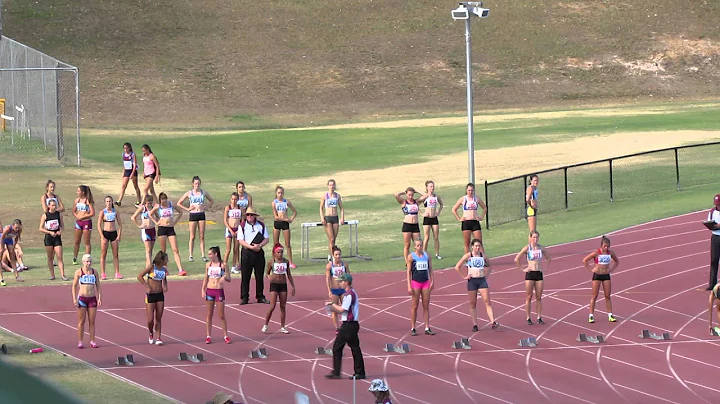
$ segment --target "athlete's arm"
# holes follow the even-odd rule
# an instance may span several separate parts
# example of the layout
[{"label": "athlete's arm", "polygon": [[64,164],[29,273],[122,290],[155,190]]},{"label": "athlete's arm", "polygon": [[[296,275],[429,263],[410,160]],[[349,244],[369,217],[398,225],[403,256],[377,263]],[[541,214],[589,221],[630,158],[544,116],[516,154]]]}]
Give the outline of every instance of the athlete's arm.
[{"label": "athlete's arm", "polygon": [[209,210],[212,206],[214,204],[214,200],[209,193],[208,193],[204,191],[204,195],[208,202],[209,202],[206,207],[206,210]]},{"label": "athlete's arm", "polygon": [[145,279],[145,276],[149,274],[150,272],[154,267],[153,265],[150,265],[140,272],[137,277],[138,281],[142,284],[147,288],[148,284]]},{"label": "athlete's arm", "polygon": [[463,219],[457,214],[457,210],[462,204],[463,198],[465,197],[461,197],[461,199],[460,197],[454,206],[453,205],[452,212],[454,216],[455,216],[458,221],[463,221]]},{"label": "athlete's arm", "polygon": [[408,292],[410,294],[412,294],[411,280],[412,276],[412,255],[410,254],[409,253],[407,257],[406,255],[406,273]]},{"label": "athlete's arm", "polygon": [[290,223],[292,223],[295,219],[297,216],[297,211],[296,209],[290,201],[288,199],[288,207],[290,208],[293,213],[293,214],[289,220],[287,221]]},{"label": "athlete's arm", "polygon": [[430,288],[431,292],[434,286],[434,273],[432,269],[432,259],[430,254],[428,254],[428,273],[430,281]]},{"label": "athlete's arm", "polygon": [[614,251],[610,251],[611,257],[615,264],[614,267],[612,266],[609,267],[608,272],[611,272],[615,270],[619,265],[619,259],[616,255]]},{"label": "athlete's arm", "polygon": [[229,271],[228,272],[226,263],[222,262],[221,267],[224,272],[224,278],[226,282],[231,282],[232,278],[231,277],[231,271]]},{"label": "athlete's arm", "polygon": [[593,252],[586,256],[582,261],[584,266],[590,271],[592,271],[592,269],[588,264],[590,261],[591,260],[595,258],[597,254],[597,251],[593,251]]},{"label": "athlete's arm", "polygon": [[190,191],[188,191],[177,201],[176,205],[184,210],[189,211],[190,211],[190,208],[189,207],[185,207],[182,203],[188,198]]},{"label": "athlete's arm", "polygon": [[528,248],[527,244],[526,246],[525,246],[518,252],[514,259],[514,261],[518,269],[522,269],[522,267],[520,261],[521,256],[522,256],[527,253]]},{"label": "athlete's arm", "polygon": [[460,269],[467,261],[470,255],[470,253],[467,253],[462,256],[462,257],[457,263],[455,267],[455,270],[460,274],[463,279],[466,278],[467,275],[463,275],[463,274]]},{"label": "athlete's arm", "polygon": [[[101,307],[102,303],[101,292],[101,283],[100,278],[96,276],[96,281],[95,286],[96,290],[97,304],[98,308]],[[94,269],[93,267],[93,271],[96,272]]]},{"label": "athlete's arm", "polygon": [[77,306],[77,299],[78,295],[77,291],[79,286],[79,279],[81,270],[79,269],[80,270],[76,270],[73,280],[71,290],[72,297],[74,306]]},{"label": "athlete's arm", "polygon": [[273,214],[274,220],[280,220],[280,217],[276,209],[275,201],[274,200],[271,202],[271,206]]},{"label": "athlete's arm", "polygon": [[332,262],[328,262],[326,265],[326,284],[328,289],[328,293],[331,294],[332,284],[332,280],[331,282],[332,277],[331,270]]},{"label": "athlete's arm", "polygon": [[64,229],[64,222],[63,215],[60,215],[59,218],[59,227],[57,231],[56,232],[56,236],[59,235],[61,235]]},{"label": "athlete's arm", "polygon": [[46,219],[46,214],[42,214],[40,220],[39,231],[42,233],[48,234],[52,236],[54,235],[54,233],[44,228],[44,224]]},{"label": "athlete's arm", "polygon": [[438,208],[436,215],[439,217],[444,207],[444,204],[440,196],[437,196],[438,204],[439,207]]},{"label": "athlete's arm", "polygon": [[399,192],[394,194],[393,195],[398,203],[402,205],[404,205],[406,200],[400,197],[405,193],[403,192]]},{"label": "athlete's arm", "polygon": [[482,209],[482,215],[479,217],[479,221],[482,221],[485,217],[487,213],[487,207],[483,200],[481,198],[477,197],[477,200],[479,205]]},{"label": "athlete's arm", "polygon": [[205,272],[201,289],[201,294],[203,299],[206,299],[206,295],[207,285],[209,280],[208,269],[210,263],[207,263],[205,268]]},{"label": "athlete's arm", "polygon": [[47,196],[46,193],[43,193],[41,197],[41,204],[44,212],[48,212],[49,210],[46,201]]},{"label": "athlete's arm", "polygon": [[229,219],[228,214],[230,209],[230,205],[229,205],[225,207],[223,215],[223,221],[226,228],[230,230],[232,236],[235,236],[232,231],[229,224]]},{"label": "athlete's arm", "polygon": [[320,206],[319,210],[321,222],[324,226],[326,224],[325,219],[324,213],[325,203],[325,196],[324,194],[320,201]]},{"label": "athlete's arm", "polygon": [[340,194],[337,194],[338,202],[338,208],[340,211],[341,212],[340,217],[340,223],[338,224],[343,225],[345,222],[345,217],[344,215],[345,213]]},{"label": "athlete's arm", "polygon": [[57,208],[56,210],[62,213],[65,212],[65,208],[61,198],[57,195],[55,195],[55,197],[57,200]]},{"label": "athlete's arm", "polygon": [[288,264],[287,273],[287,277],[290,284],[292,288],[292,296],[295,296],[295,287],[294,282],[289,265]]},{"label": "athlete's arm", "polygon": [[528,206],[532,206],[531,202],[532,200],[532,186],[528,186],[526,190],[526,202]]},{"label": "athlete's arm", "polygon": [[144,205],[140,205],[136,210],[131,217],[131,221],[139,227],[142,225],[138,224],[136,220],[138,215],[140,214],[144,207]]},{"label": "athlete's arm", "polygon": [[122,224],[120,214],[117,214],[116,212],[116,220],[118,236],[117,235],[117,240],[120,241],[122,234]]},{"label": "athlete's arm", "polygon": [[549,269],[552,259],[550,255],[550,253],[549,255],[544,247],[541,247],[541,251],[542,251],[544,257],[546,258],[547,262],[546,270]]},{"label": "athlete's arm", "polygon": [[97,226],[97,230],[100,236],[101,241],[103,236],[102,229],[103,226],[102,226],[104,215],[104,209],[99,212],[98,217],[97,222],[98,220]]}]

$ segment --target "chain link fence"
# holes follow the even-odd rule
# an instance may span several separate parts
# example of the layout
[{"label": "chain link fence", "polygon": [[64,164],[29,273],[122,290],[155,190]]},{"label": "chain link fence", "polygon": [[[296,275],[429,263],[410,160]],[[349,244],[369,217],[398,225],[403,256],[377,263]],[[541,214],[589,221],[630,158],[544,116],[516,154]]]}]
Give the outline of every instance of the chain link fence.
[{"label": "chain link fence", "polygon": [[0,37],[0,166],[27,166],[80,165],[79,110],[79,82],[78,69],[32,48],[6,37]]},{"label": "chain link fence", "polygon": [[[538,213],[550,213],[600,202],[622,200],[649,194],[677,190],[694,186],[710,184],[717,181],[717,172],[720,167],[720,142],[708,143],[663,149],[602,160],[567,166],[535,173],[539,176],[539,198]],[[525,194],[531,174],[526,174],[521,176],[491,182],[485,181],[485,198],[488,211],[486,218],[486,227],[526,219],[526,207]]]}]

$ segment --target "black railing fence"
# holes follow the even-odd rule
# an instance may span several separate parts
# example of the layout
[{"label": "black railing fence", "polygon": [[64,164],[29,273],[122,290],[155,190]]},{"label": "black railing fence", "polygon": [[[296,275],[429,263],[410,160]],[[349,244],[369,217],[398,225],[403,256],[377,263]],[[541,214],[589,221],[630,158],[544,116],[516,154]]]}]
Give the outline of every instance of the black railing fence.
[{"label": "black railing fence", "polygon": [[720,142],[712,142],[657,150],[566,166],[491,182],[485,181],[485,199],[488,209],[486,219],[486,227],[526,219],[526,209],[525,194],[531,174],[539,175],[539,187],[538,210],[540,214],[554,212],[605,201],[616,201],[649,194],[667,191],[679,191],[684,187],[709,184],[720,181]]}]

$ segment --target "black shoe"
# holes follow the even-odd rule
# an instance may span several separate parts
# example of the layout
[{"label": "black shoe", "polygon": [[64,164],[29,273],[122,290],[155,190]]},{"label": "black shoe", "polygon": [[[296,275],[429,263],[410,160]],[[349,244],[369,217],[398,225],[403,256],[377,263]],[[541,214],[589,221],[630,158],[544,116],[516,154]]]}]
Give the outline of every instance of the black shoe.
[{"label": "black shoe", "polygon": [[491,328],[494,330],[498,328],[499,327],[499,323],[496,321],[494,321]]},{"label": "black shoe", "polygon": [[265,298],[261,298],[263,299],[258,299],[258,303],[264,304],[268,304],[271,302]]},{"label": "black shoe", "polygon": [[545,324],[543,320],[541,319],[543,318],[538,318],[537,321],[537,323],[541,325]]},{"label": "black shoe", "polygon": [[362,374],[356,374],[352,376],[349,376],[349,378],[351,381],[354,377],[357,380],[362,380],[366,379],[366,375]]},{"label": "black shoe", "polygon": [[477,325],[474,325],[472,329],[473,332],[478,332],[479,330]]},{"label": "black shoe", "polygon": [[706,288],[706,292],[707,291],[713,290],[713,288],[714,287],[710,286]]},{"label": "black shoe", "polygon": [[527,319],[527,325],[533,325],[533,323],[531,319]]},{"label": "black shoe", "polygon": [[327,374],[324,376],[328,379],[339,379],[343,378],[338,374],[332,373],[328,374]]},{"label": "black shoe", "polygon": [[425,334],[428,335],[435,335],[435,334],[430,328],[426,328],[425,330]]},{"label": "black shoe", "polygon": [[246,300],[240,300],[242,301],[238,304],[243,305],[244,305],[248,304],[248,301]]},{"label": "black shoe", "polygon": [[417,336],[417,332],[415,328],[412,328],[410,334],[413,336]]}]

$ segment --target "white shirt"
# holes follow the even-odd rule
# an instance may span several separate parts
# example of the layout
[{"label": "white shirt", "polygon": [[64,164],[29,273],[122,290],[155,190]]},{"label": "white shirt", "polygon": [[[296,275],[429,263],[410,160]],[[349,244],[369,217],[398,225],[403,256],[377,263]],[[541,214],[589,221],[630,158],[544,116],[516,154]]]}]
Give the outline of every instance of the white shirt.
[{"label": "white shirt", "polygon": [[[720,211],[716,209],[713,209],[708,215],[708,221],[713,221],[717,224],[719,224],[720,222]],[[720,237],[720,230],[712,230],[712,234],[715,235],[719,235]]]},{"label": "white shirt", "polygon": [[342,299],[342,307],[344,311],[341,315],[341,321],[358,321],[359,315],[359,300],[356,292],[352,288],[346,292]]},{"label": "white shirt", "polygon": [[252,244],[252,242],[258,233],[263,232],[262,235],[264,239],[268,239],[269,235],[266,226],[260,221],[256,220],[255,224],[251,224],[247,221],[243,224],[237,233],[237,239],[246,241],[248,244]]}]

